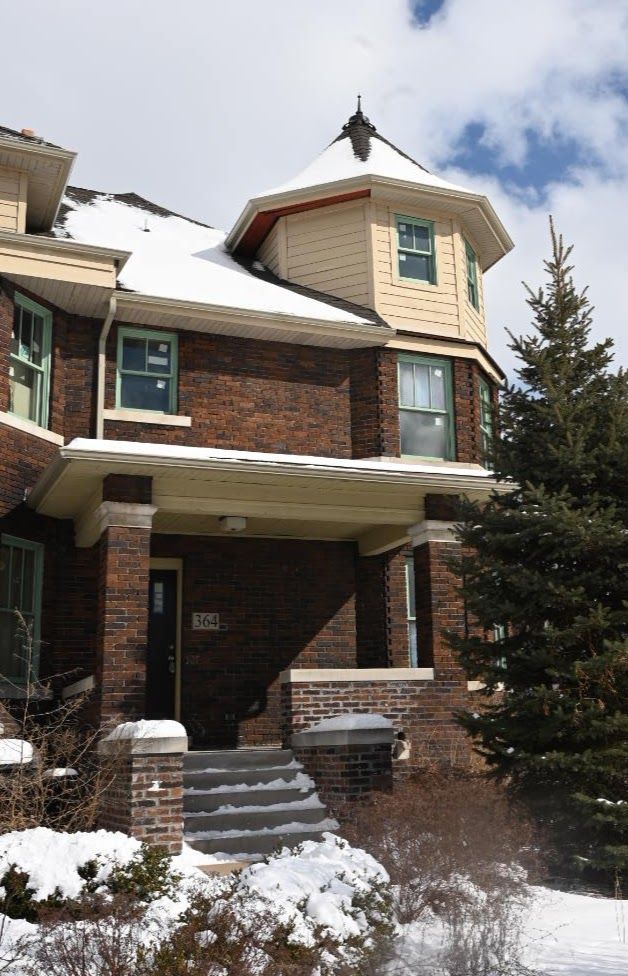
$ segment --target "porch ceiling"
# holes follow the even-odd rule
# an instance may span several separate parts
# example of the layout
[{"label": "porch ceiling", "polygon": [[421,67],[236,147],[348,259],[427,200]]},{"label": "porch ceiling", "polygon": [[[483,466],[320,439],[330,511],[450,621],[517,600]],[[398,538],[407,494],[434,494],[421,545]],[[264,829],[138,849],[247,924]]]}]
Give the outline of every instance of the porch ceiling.
[{"label": "porch ceiling", "polygon": [[407,541],[407,529],[424,518],[426,493],[461,494],[484,498],[495,484],[480,467],[461,465],[438,466],[368,461],[338,461],[331,459],[132,444],[127,442],[79,440],[60,450],[58,457],[44,473],[28,497],[29,504],[42,514],[64,519],[75,519],[78,545],[93,545],[95,521],[91,517],[102,501],[102,479],[110,473],[151,477],[153,481],[154,533],[221,535],[218,519],[224,515],[244,515],[248,522],[242,536],[358,541],[363,554],[375,554]]}]

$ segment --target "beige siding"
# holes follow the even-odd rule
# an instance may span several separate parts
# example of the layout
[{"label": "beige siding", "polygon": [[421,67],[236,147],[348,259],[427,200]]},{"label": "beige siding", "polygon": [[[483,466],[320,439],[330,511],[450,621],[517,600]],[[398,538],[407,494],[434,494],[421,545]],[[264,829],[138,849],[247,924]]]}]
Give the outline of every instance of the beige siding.
[{"label": "beige siding", "polygon": [[26,176],[15,171],[0,168],[0,230],[24,233],[25,229],[26,203]]},{"label": "beige siding", "polygon": [[467,240],[477,253],[477,246],[473,238],[461,228],[456,228],[455,238],[457,257],[460,270],[461,289],[461,307],[463,311],[463,337],[468,340],[480,343],[485,348],[487,344],[486,332],[482,273],[478,262],[477,267],[479,310],[475,309],[468,298],[466,253],[464,241]]},{"label": "beige siding", "polygon": [[363,201],[346,203],[286,216],[287,274],[288,280],[361,304],[368,305],[370,293],[368,232],[366,206]]},{"label": "beige siding", "polygon": [[271,230],[259,248],[256,256],[267,268],[280,277],[286,277],[285,258],[285,218],[280,218],[273,226]]},{"label": "beige siding", "polygon": [[401,330],[424,332],[456,338],[461,332],[452,221],[436,214],[404,207],[402,213],[410,217],[414,216],[434,221],[437,280],[436,285],[425,285],[410,283],[399,278],[397,267],[397,251],[395,221],[397,210],[378,201],[372,205],[374,225],[374,255],[375,303],[377,311],[391,324]]}]

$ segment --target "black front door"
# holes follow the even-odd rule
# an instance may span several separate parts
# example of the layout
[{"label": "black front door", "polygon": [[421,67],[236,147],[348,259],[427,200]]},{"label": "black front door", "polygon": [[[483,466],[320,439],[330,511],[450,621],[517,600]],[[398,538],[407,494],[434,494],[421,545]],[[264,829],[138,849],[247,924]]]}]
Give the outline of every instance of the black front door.
[{"label": "black front door", "polygon": [[148,718],[157,719],[173,718],[175,705],[177,619],[177,572],[173,570],[151,570],[150,574],[147,664],[146,713]]}]

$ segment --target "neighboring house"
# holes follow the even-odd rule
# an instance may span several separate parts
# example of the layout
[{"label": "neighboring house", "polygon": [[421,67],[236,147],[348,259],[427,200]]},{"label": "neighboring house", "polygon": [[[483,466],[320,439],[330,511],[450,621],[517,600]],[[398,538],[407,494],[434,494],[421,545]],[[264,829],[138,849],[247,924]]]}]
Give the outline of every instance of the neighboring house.
[{"label": "neighboring house", "polygon": [[102,723],[146,717],[179,717],[196,748],[276,745],[313,721],[347,711],[374,711],[390,717],[411,742],[414,757],[436,750],[449,755],[462,741],[452,714],[468,700],[467,680],[446,645],[445,630],[464,626],[464,610],[445,558],[454,548],[451,499],[461,494],[483,499],[495,483],[484,465],[500,371],[487,350],[482,276],[513,244],[486,197],[439,179],[386,141],[358,109],[328,148],[294,180],[250,199],[228,235],[136,196],[66,187],[74,155],[24,131],[0,130],[0,698],[21,697],[29,666],[14,610],[20,610],[34,635],[32,671],[59,693],[69,685],[93,688],[93,718]]}]

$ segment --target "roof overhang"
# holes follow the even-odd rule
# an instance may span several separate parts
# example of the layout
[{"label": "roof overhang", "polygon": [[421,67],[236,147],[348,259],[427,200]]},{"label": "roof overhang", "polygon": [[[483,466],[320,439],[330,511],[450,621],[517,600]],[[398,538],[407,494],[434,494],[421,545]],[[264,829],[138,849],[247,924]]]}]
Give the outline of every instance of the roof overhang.
[{"label": "roof overhang", "polygon": [[424,202],[430,206],[459,216],[476,242],[482,270],[487,270],[514,247],[513,242],[486,196],[461,190],[435,187],[372,175],[355,177],[330,183],[253,198],[247,204],[226,239],[226,245],[232,252],[253,255],[276,221],[285,214],[301,212],[363,197],[375,197],[407,203],[409,196],[418,203]]},{"label": "roof overhang", "polygon": [[0,168],[7,168],[25,173],[28,177],[27,186],[27,228],[31,231],[47,231],[52,227],[76,156],[75,152],[43,144],[35,140],[31,142],[6,136],[0,135]]},{"label": "roof overhang", "polygon": [[401,545],[409,540],[408,529],[425,518],[425,495],[431,493],[463,495],[484,499],[497,484],[482,467],[471,465],[419,465],[373,460],[350,460],[174,447],[166,445],[80,439],[61,449],[28,496],[28,504],[42,514],[75,521],[78,545],[92,545],[98,537],[98,508],[102,501],[102,479],[110,473],[152,477],[152,503],[157,509],[152,526],[155,533],[221,535],[218,519],[224,515],[243,515],[248,520],[243,536],[355,541],[363,555],[372,555]]}]

